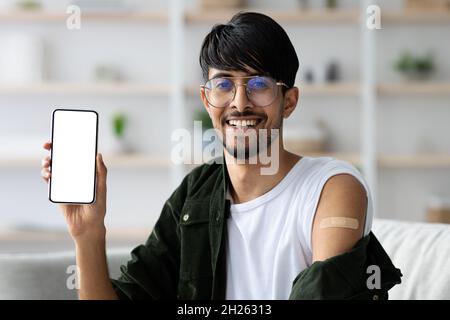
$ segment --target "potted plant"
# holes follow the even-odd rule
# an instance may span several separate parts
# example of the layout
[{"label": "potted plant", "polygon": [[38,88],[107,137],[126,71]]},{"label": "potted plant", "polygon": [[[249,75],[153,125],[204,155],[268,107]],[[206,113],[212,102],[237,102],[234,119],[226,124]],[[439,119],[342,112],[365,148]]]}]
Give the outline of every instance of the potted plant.
[{"label": "potted plant", "polygon": [[434,70],[434,64],[433,57],[430,53],[423,56],[414,56],[408,52],[404,52],[395,62],[394,65],[395,69],[405,76],[409,80],[423,80],[428,79]]},{"label": "potted plant", "polygon": [[327,10],[328,9],[336,9],[338,4],[337,1],[338,0],[326,0],[325,2]]},{"label": "potted plant", "polygon": [[16,3],[16,7],[22,10],[39,10],[41,9],[41,5],[40,1],[34,0],[21,0]]},{"label": "potted plant", "polygon": [[115,112],[112,117],[112,127],[114,139],[113,146],[113,151],[116,153],[125,153],[131,151],[130,147],[127,142],[125,135],[127,124],[127,118],[125,114],[121,112]]}]

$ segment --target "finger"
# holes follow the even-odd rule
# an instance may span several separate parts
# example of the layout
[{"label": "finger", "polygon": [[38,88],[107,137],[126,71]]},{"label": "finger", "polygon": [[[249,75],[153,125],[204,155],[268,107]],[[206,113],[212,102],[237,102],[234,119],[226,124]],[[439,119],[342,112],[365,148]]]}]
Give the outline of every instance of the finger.
[{"label": "finger", "polygon": [[51,176],[51,173],[46,169],[42,169],[41,171],[41,175],[44,180],[47,181],[48,181]]},{"label": "finger", "polygon": [[41,161],[41,167],[46,168],[48,168],[50,165],[50,156],[48,156],[44,157]]},{"label": "finger", "polygon": [[52,146],[52,143],[49,141],[48,141],[43,144],[43,148],[47,150],[50,150]]},{"label": "finger", "polygon": [[104,163],[102,155],[99,153],[97,156],[97,194],[98,198],[104,201],[106,200],[106,185],[107,173],[107,169]]}]

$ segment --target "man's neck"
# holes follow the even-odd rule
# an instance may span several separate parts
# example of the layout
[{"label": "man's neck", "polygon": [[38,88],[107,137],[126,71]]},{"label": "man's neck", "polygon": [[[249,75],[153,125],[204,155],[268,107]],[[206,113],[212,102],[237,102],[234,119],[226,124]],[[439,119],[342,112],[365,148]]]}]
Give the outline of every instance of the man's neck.
[{"label": "man's neck", "polygon": [[301,157],[295,154],[288,152],[284,148],[280,148],[279,157],[279,166],[277,172],[272,175],[265,175],[261,174],[261,169],[265,166],[259,163],[253,164],[237,164],[235,159],[225,151],[225,156],[226,164],[230,180],[229,190],[234,203],[241,203],[249,201],[262,195],[274,188],[287,174],[292,168],[301,158]]}]

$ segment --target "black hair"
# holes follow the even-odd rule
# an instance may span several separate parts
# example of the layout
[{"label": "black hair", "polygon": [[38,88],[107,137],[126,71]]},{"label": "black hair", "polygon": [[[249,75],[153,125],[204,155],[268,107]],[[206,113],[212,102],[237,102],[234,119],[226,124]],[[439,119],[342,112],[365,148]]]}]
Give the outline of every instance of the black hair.
[{"label": "black hair", "polygon": [[240,12],[234,16],[228,23],[215,25],[203,41],[199,59],[202,70],[204,81],[208,79],[209,68],[214,68],[222,70],[233,70],[248,71],[249,67],[264,75],[270,76],[278,81],[282,81],[289,87],[293,87],[299,66],[298,58],[294,48],[285,30],[276,22],[271,18],[261,13],[247,12]]}]

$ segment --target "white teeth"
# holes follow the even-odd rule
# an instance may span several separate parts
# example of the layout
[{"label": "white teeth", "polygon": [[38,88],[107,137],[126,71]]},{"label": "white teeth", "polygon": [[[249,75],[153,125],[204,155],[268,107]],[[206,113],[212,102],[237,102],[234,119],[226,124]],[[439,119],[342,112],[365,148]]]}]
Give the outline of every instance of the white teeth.
[{"label": "white teeth", "polygon": [[245,126],[252,126],[256,125],[257,121],[255,120],[230,120],[228,121],[230,125],[242,127]]}]

